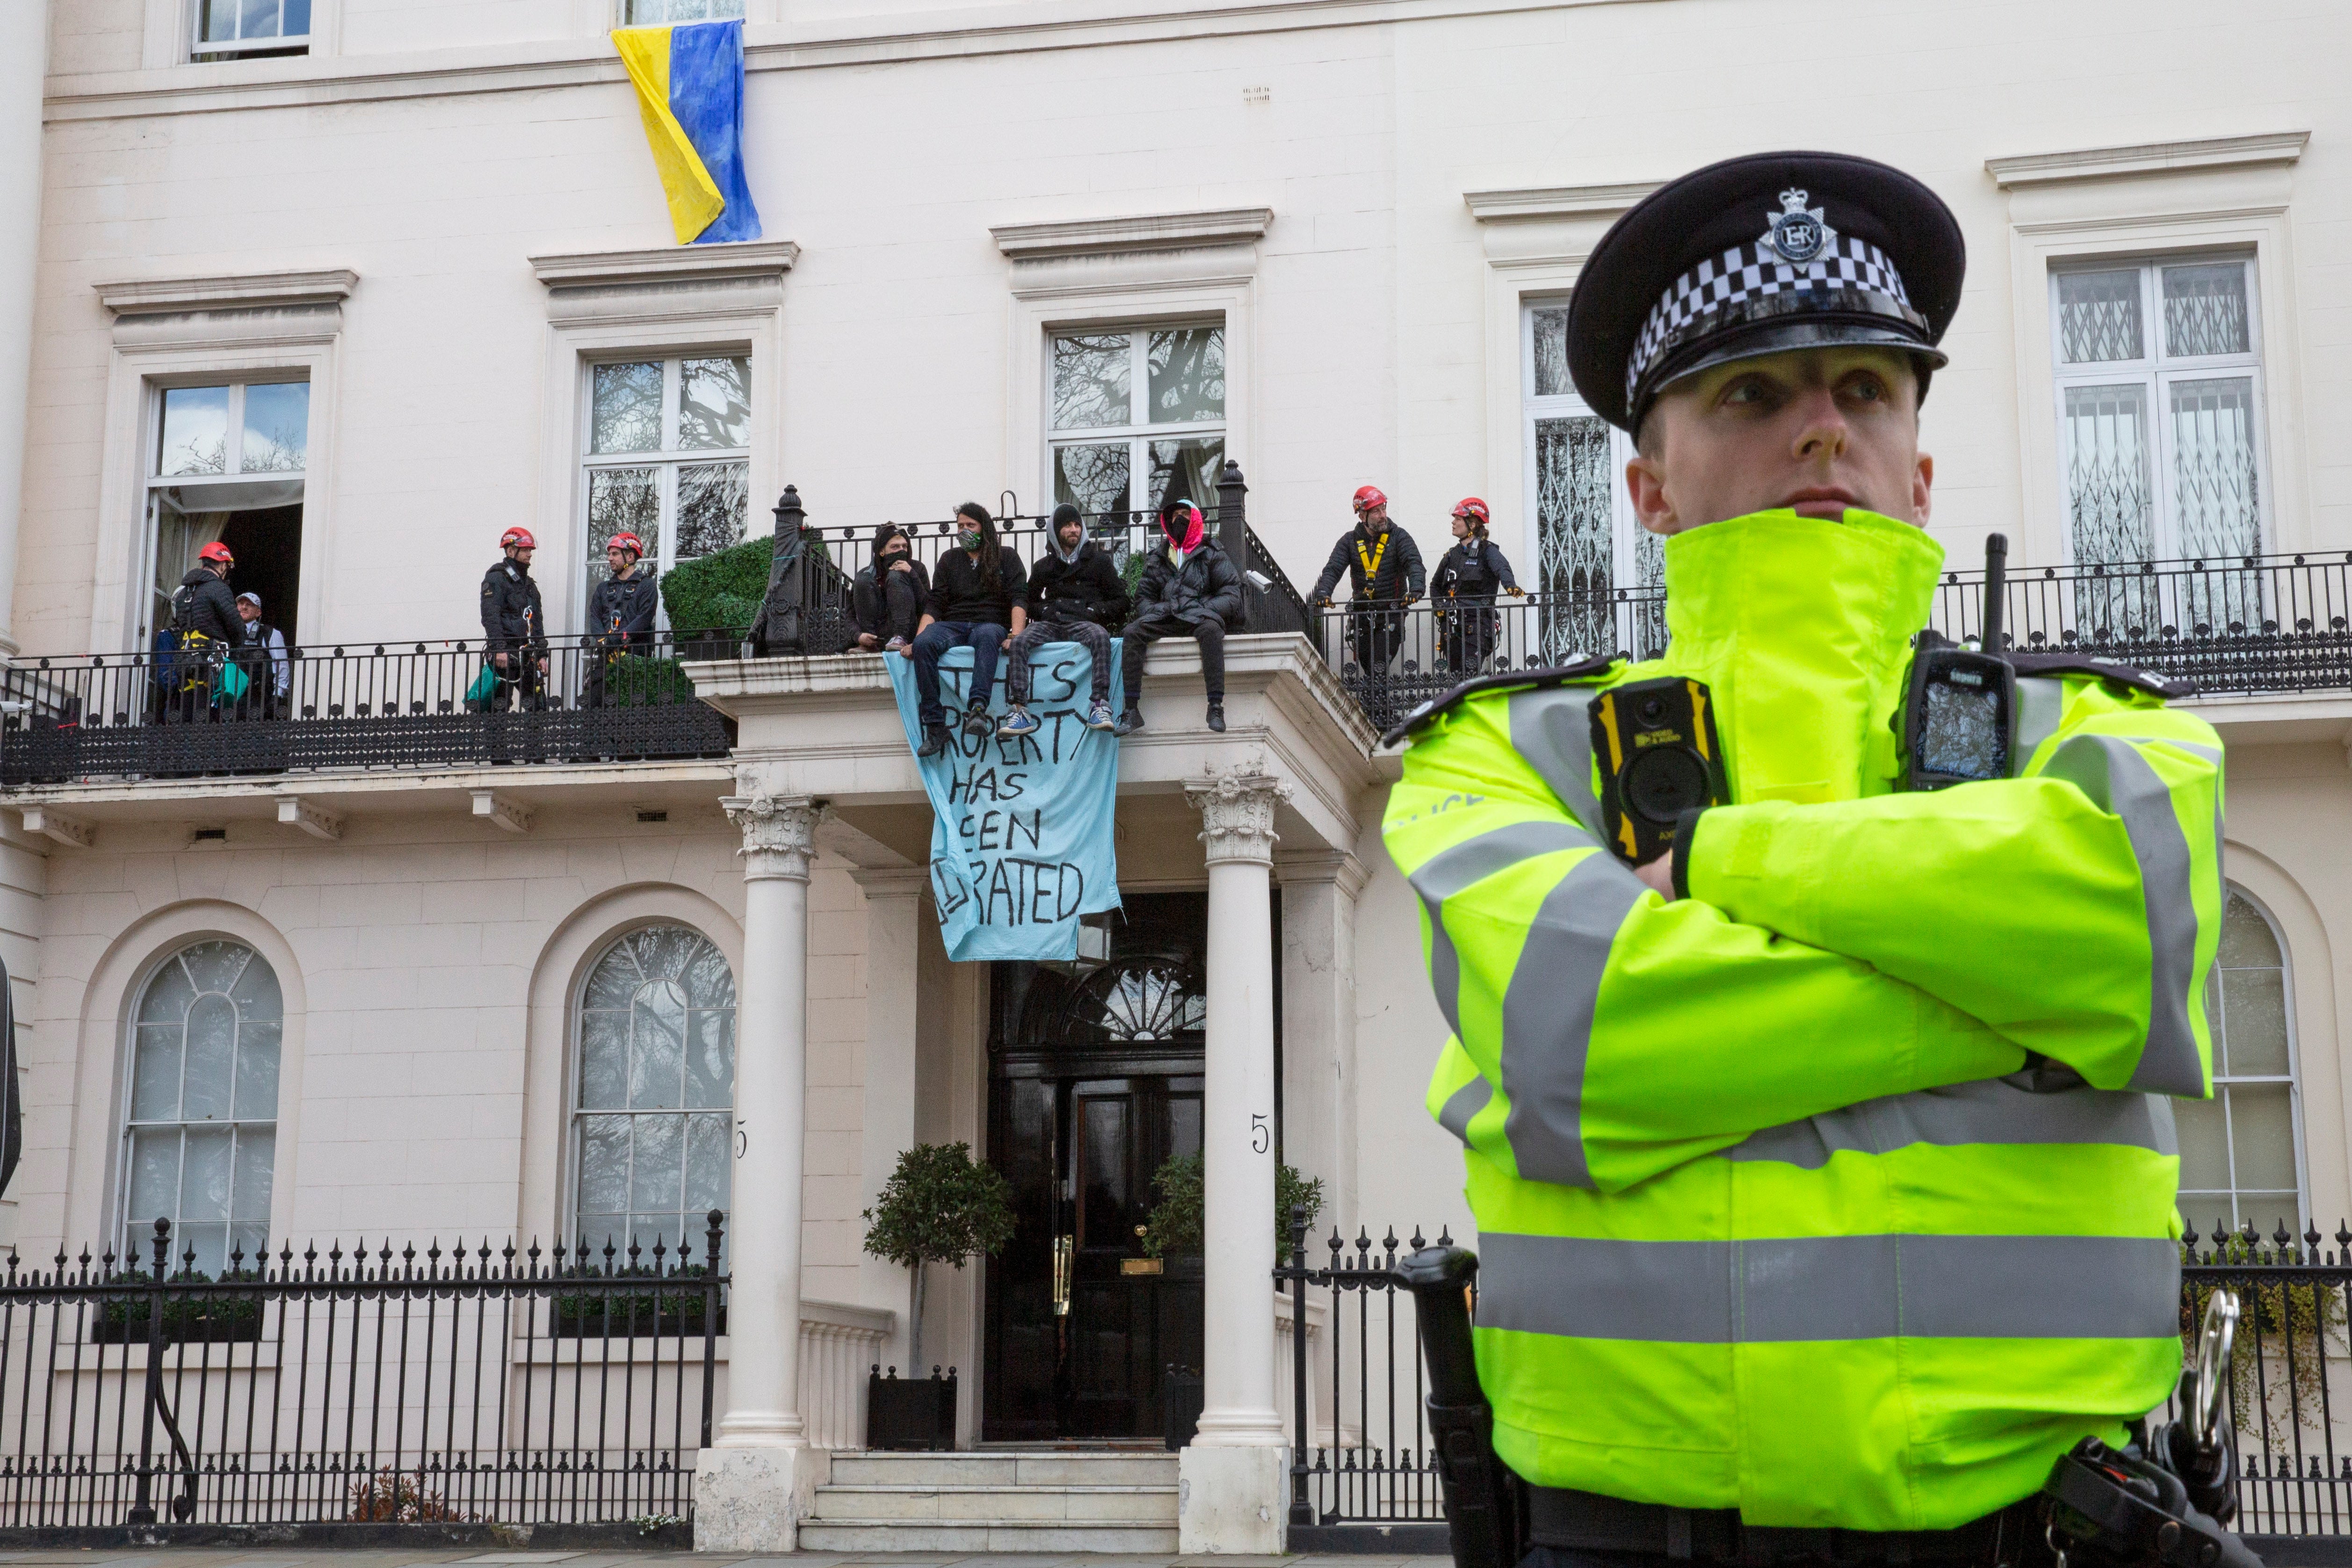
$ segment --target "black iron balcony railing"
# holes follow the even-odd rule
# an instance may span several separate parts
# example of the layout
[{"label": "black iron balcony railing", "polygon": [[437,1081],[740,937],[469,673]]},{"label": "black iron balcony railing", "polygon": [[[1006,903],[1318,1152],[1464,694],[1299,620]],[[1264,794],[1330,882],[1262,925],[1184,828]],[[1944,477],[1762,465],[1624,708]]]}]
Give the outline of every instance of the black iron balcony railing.
[{"label": "black iron balcony railing", "polygon": [[279,659],[249,649],[210,660],[164,653],[19,661],[0,673],[0,785],[296,772],[332,768],[419,768],[546,762],[724,758],[732,747],[731,723],[698,699],[679,661],[734,655],[737,641],[659,636],[621,652],[583,638],[555,639],[531,657],[510,652],[503,667],[477,643],[455,641],[365,648],[290,649]]},{"label": "black iron balcony railing", "polygon": [[[2119,662],[2182,682],[2207,696],[2352,689],[2352,552],[2030,569],[2011,572],[2005,596],[2005,644],[2024,652],[2073,652]],[[1478,674],[1550,666],[1593,654],[1655,658],[1665,646],[1664,594],[1657,589],[1616,589],[1595,594],[1503,596],[1491,604],[1426,599],[1402,609],[1341,602],[1318,612],[1318,645],[1377,727],[1386,729],[1420,703]],[[1929,617],[1934,629],[1957,642],[1980,631],[1982,573],[1947,573]]]}]

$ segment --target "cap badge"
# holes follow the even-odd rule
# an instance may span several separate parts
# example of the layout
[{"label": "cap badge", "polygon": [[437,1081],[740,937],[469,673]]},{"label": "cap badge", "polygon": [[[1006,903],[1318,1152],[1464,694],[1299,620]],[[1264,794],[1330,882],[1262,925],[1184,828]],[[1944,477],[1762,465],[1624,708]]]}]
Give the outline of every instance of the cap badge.
[{"label": "cap badge", "polygon": [[1769,215],[1768,232],[1758,243],[1788,263],[1802,265],[1815,260],[1837,236],[1835,232],[1827,225],[1823,208],[1808,208],[1809,191],[1792,188],[1780,193],[1782,212]]}]

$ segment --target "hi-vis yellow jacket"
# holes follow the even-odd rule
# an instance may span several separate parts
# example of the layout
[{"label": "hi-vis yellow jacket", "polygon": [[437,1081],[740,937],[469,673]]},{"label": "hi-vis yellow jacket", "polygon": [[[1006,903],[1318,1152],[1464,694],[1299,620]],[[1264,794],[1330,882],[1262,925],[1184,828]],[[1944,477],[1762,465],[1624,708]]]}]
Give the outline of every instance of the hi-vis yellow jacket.
[{"label": "hi-vis yellow jacket", "polygon": [[[2108,1437],[2162,1401],[2179,1374],[2177,1153],[2168,1097],[2210,1093],[2209,981],[2221,925],[2221,747],[2209,725],[2165,707],[2151,681],[2117,668],[2022,662],[2016,776],[1927,793],[1898,792],[1901,714],[1913,633],[1925,623],[1943,551],[1921,530],[1858,510],[1832,522],[1778,510],[1681,533],[1665,545],[1669,652],[1661,662],[1454,698],[1412,744],[1385,819],[1386,843],[1419,897],[1428,968],[1452,1037],[1432,1079],[1429,1109],[1464,1144],[1482,1262],[1476,1347],[1503,1458],[1529,1480],[1678,1507],[1739,1510],[1748,1524],[1886,1531],[1953,1528],[2032,1493],[2079,1437]],[[1659,674],[1689,674],[1711,687],[1734,803],[1699,817],[1687,852],[1687,898],[1667,903],[1600,845],[1587,704],[1596,688]]]}]

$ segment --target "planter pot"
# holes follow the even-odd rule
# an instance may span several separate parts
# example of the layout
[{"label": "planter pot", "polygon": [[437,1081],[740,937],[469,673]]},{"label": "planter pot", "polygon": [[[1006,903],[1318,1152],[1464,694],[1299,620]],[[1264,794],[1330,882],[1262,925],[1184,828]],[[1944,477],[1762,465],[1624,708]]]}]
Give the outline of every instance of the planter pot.
[{"label": "planter pot", "polygon": [[958,1379],[953,1367],[942,1378],[936,1370],[929,1379],[898,1379],[893,1367],[887,1377],[877,1364],[869,1375],[866,1439],[867,1449],[949,1450],[954,1446]]},{"label": "planter pot", "polygon": [[1164,1447],[1172,1453],[1189,1445],[1197,1433],[1197,1424],[1204,1405],[1203,1377],[1201,1372],[1171,1364],[1166,1369],[1163,1385]]}]

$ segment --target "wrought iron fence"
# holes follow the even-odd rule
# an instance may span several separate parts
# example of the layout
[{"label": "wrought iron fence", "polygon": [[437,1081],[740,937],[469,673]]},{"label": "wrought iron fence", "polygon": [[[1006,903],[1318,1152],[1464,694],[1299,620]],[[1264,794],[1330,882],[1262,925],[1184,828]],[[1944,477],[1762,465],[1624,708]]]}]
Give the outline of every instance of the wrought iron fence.
[{"label": "wrought iron fence", "polygon": [[681,660],[734,656],[735,639],[661,634],[625,649],[610,649],[587,637],[552,639],[537,659],[509,653],[503,666],[476,643],[448,641],[361,650],[290,648],[281,661],[250,648],[211,661],[170,652],[20,661],[0,670],[0,784],[313,771],[325,768],[399,768],[727,756],[732,744],[731,724],[697,698]]},{"label": "wrought iron fence", "polygon": [[427,1246],[232,1257],[217,1280],[196,1271],[192,1250],[174,1268],[168,1223],[157,1220],[151,1259],[58,1255],[53,1270],[25,1270],[12,1255],[0,1287],[0,1529],[62,1529],[146,1524],[597,1524],[690,1520],[696,1449],[709,1445],[728,1277],[707,1264],[722,1257],[722,1215],[711,1211],[704,1237],[673,1248]]}]

